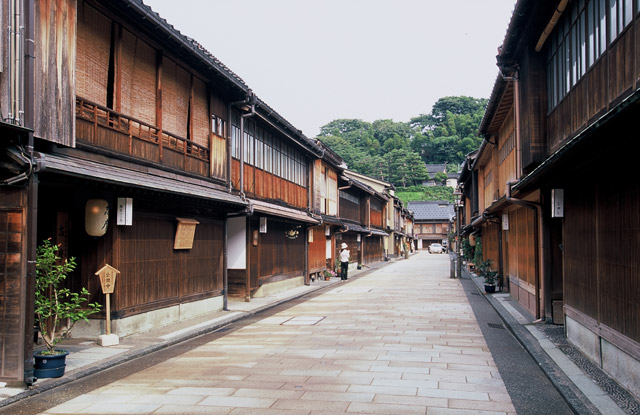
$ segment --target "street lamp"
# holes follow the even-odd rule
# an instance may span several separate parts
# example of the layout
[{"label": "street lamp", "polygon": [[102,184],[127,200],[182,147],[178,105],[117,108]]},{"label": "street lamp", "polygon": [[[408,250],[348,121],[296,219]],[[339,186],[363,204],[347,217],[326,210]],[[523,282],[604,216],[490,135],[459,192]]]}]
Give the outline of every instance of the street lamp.
[{"label": "street lamp", "polygon": [[463,194],[460,187],[458,186],[453,193],[455,205],[456,221],[456,231],[457,235],[456,244],[457,278],[462,278],[461,271],[462,267],[461,266],[461,238],[460,233],[461,229],[461,213],[462,205],[461,200]]}]

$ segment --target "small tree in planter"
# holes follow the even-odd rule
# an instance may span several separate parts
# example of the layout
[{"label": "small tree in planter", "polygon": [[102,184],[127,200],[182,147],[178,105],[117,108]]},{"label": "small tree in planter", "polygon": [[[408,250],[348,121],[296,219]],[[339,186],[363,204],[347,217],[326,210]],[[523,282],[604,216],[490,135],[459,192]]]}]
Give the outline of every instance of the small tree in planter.
[{"label": "small tree in planter", "polygon": [[[88,303],[90,294],[84,286],[79,293],[74,293],[62,286],[67,277],[76,267],[75,257],[62,261],[57,254],[59,246],[51,243],[51,239],[46,239],[37,249],[35,300],[35,315],[46,350],[36,353],[36,375],[38,368],[38,356],[48,357],[69,354],[64,351],[55,349],[56,345],[67,337],[74,324],[79,320],[88,321],[88,316],[100,311],[101,305],[97,303]],[[68,318],[70,324],[67,328],[62,326]],[[40,373],[38,377],[47,377],[47,374]],[[83,303],[87,303],[86,309],[83,307]],[[65,371],[62,365],[62,372],[59,376]]]},{"label": "small tree in planter", "polygon": [[483,261],[477,266],[478,274],[484,278],[484,284],[485,292],[490,293],[496,292],[495,291],[498,278],[498,272],[491,269],[492,260],[488,259],[488,260]]}]

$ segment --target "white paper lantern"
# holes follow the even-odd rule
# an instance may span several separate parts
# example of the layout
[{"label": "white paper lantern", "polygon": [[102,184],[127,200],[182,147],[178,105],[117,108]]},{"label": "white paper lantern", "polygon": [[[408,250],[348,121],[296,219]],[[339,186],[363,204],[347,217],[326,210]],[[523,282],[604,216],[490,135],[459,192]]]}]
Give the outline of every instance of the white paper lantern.
[{"label": "white paper lantern", "polygon": [[98,237],[103,236],[107,231],[109,219],[109,205],[107,201],[102,199],[91,199],[86,202],[85,213],[85,229],[88,235]]}]

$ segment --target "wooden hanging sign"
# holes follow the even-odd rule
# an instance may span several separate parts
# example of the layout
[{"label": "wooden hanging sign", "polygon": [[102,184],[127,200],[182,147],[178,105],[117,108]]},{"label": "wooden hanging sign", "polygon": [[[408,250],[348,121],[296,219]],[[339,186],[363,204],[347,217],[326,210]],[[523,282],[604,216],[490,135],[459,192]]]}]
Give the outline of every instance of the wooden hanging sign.
[{"label": "wooden hanging sign", "polygon": [[94,274],[99,276],[103,293],[106,294],[110,294],[114,292],[115,285],[117,276],[120,272],[116,269],[108,264],[107,264]]}]

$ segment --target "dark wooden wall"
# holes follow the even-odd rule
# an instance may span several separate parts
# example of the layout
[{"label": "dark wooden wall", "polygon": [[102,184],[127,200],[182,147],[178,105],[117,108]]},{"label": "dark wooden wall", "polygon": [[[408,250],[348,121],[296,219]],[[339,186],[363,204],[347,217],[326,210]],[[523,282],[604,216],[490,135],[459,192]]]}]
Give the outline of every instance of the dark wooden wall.
[{"label": "dark wooden wall", "polygon": [[361,246],[359,242],[357,242],[357,233],[353,232],[344,232],[346,233],[339,234],[341,238],[336,238],[336,256],[339,260],[339,255],[340,247],[342,243],[346,243],[350,252],[350,262],[358,262],[361,260],[362,256]]},{"label": "dark wooden wall", "polygon": [[[287,223],[270,219],[268,225],[268,233],[260,234],[256,252],[257,258],[252,258],[251,263],[257,268],[250,271],[256,273],[258,280],[258,284],[304,275],[305,249],[306,239],[303,226],[301,224],[299,236],[295,239],[288,239],[285,235],[285,231],[292,226],[298,226],[294,223]],[[250,221],[251,233],[255,230],[259,230],[259,221]],[[259,287],[256,286],[251,289]]]},{"label": "dark wooden wall", "polygon": [[24,295],[26,291],[26,244],[27,240],[26,221],[27,192],[23,189],[12,189],[5,187],[0,187],[0,328],[0,380],[23,380],[23,356],[25,336],[25,300]]},{"label": "dark wooden wall", "polygon": [[[532,50],[527,50],[524,54],[521,64],[520,75],[520,130],[522,166],[526,171],[540,163],[543,159],[546,151],[546,132],[544,128],[544,123],[546,111],[546,78],[544,54],[538,53]],[[499,186],[504,185],[499,182]]]},{"label": "dark wooden wall", "polygon": [[640,343],[640,278],[638,277],[640,268],[640,238],[640,186],[637,182],[625,183],[614,181],[598,183],[588,182],[569,190],[565,190],[564,249],[564,262],[565,304],[594,319],[599,327],[591,327],[597,331],[609,328],[635,341]]},{"label": "dark wooden wall", "polygon": [[[223,283],[223,219],[199,216],[194,212],[202,207],[185,200],[138,194],[133,195],[133,226],[116,226],[115,208],[111,213],[107,233],[99,238],[86,235],[84,224],[84,209],[86,200],[93,198],[105,199],[114,207],[118,196],[127,195],[123,189],[114,191],[107,186],[95,182],[90,190],[80,191],[77,183],[73,179],[52,175],[42,175],[39,198],[49,202],[38,211],[38,239],[52,237],[56,243],[62,244],[63,257],[75,256],[79,267],[68,279],[67,285],[76,291],[85,286],[91,293],[90,301],[104,302],[99,280],[94,273],[107,263],[120,271],[111,303],[114,317],[123,317],[192,301],[220,295]],[[173,249],[177,224],[176,216],[193,218],[201,223],[197,225],[192,249],[178,250]],[[105,318],[103,312],[95,318]]]},{"label": "dark wooden wall", "polygon": [[379,262],[383,260],[383,250],[384,250],[382,238],[381,236],[373,235],[369,237],[363,237],[363,264],[369,264]]},{"label": "dark wooden wall", "polygon": [[162,218],[141,214],[134,216],[135,226],[116,228],[118,235],[115,244],[119,257],[114,266],[121,271],[115,294],[112,298],[112,307],[120,316],[146,311],[156,308],[162,303],[163,307],[220,295],[222,290],[223,226],[222,221],[199,218],[192,249],[174,250],[173,245],[177,223],[175,219]]},{"label": "dark wooden wall", "polygon": [[637,41],[640,36],[637,19],[632,24],[615,40],[609,45],[603,55],[592,67],[588,69],[585,75],[574,87],[570,94],[562,100],[547,117],[548,141],[548,152],[553,152],[578,131],[610,109],[637,88],[640,77],[640,58],[639,54],[640,42]]},{"label": "dark wooden wall", "polygon": [[67,0],[35,0],[36,14],[35,23],[36,29],[34,46],[35,50],[35,90],[34,105],[35,125],[34,135],[49,141],[69,146],[73,146],[75,142],[75,121],[74,117],[75,103],[75,90],[74,75],[76,51],[76,2]]},{"label": "dark wooden wall", "polygon": [[356,204],[353,202],[344,198],[340,197],[339,200],[339,217],[346,219],[352,220],[361,223],[362,219],[361,214],[361,210],[360,205]]}]

